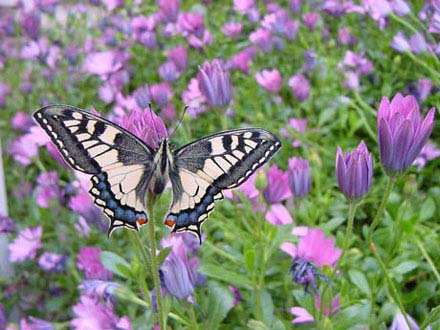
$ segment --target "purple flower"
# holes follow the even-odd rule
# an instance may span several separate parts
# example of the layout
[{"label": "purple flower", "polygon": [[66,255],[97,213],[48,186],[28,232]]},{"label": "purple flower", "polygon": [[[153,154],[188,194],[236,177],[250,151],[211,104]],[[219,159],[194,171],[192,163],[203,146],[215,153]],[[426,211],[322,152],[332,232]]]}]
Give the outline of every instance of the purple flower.
[{"label": "purple flower", "polygon": [[242,31],[243,26],[241,23],[233,22],[227,22],[229,23],[225,23],[221,30],[225,36],[232,38],[236,38],[239,37]]},{"label": "purple flower", "polygon": [[184,36],[188,36],[192,34],[193,35],[199,38],[203,37],[205,30],[204,21],[203,23],[203,18],[200,14],[196,13],[182,13],[181,15],[180,13],[178,20],[178,24]]},{"label": "purple flower", "polygon": [[101,302],[97,297],[82,294],[80,297],[80,302],[74,305],[72,308],[75,317],[70,323],[74,330],[80,330],[112,329],[119,330],[131,330],[132,328],[131,323],[127,316],[120,318],[116,315],[113,309],[113,305],[109,302],[105,303]]},{"label": "purple flower", "polygon": [[393,38],[391,43],[391,47],[399,52],[406,52],[410,50],[410,45],[406,37],[403,33],[399,31]]},{"label": "purple flower", "polygon": [[0,233],[10,233],[14,231],[15,229],[15,223],[13,219],[7,216],[0,214]]},{"label": "purple flower", "polygon": [[158,23],[158,15],[151,15],[147,17],[142,15],[140,15],[132,18],[130,23],[132,31],[131,34],[132,38],[140,43],[146,47],[150,49],[154,48],[157,44],[156,35],[154,31]]},{"label": "purple flower", "polygon": [[233,0],[233,9],[244,15],[250,12],[255,6],[255,0]]},{"label": "purple flower", "polygon": [[249,35],[249,40],[263,52],[268,52],[272,50],[273,46],[273,42],[271,36],[271,32],[266,29],[261,28],[257,29]]},{"label": "purple flower", "polygon": [[38,265],[44,270],[50,272],[61,272],[65,270],[67,266],[67,256],[54,253],[46,252],[39,257],[38,261]]},{"label": "purple flower", "polygon": [[0,82],[0,107],[3,107],[5,104],[7,95],[10,93],[11,89],[9,85],[1,81]]},{"label": "purple flower", "polygon": [[100,52],[89,53],[84,60],[83,65],[83,69],[87,72],[92,74],[101,75],[106,75],[117,71],[122,67],[122,63],[118,60],[117,51],[104,51]]},{"label": "purple flower", "polygon": [[175,80],[179,77],[180,73],[177,69],[176,65],[172,62],[165,62],[165,63],[159,66],[158,71],[159,75],[163,81],[167,82],[171,82]]},{"label": "purple flower", "polygon": [[18,111],[14,116],[11,121],[11,125],[14,129],[22,131],[26,131],[33,125],[33,121],[31,117],[27,114],[21,111]]},{"label": "purple flower", "polygon": [[304,75],[300,74],[292,76],[289,80],[288,84],[292,89],[293,94],[295,98],[296,98],[298,102],[302,102],[304,101],[309,97],[310,93],[310,84],[308,80]]},{"label": "purple flower", "polygon": [[89,280],[95,279],[100,280],[110,280],[112,276],[112,273],[106,269],[104,267],[101,263],[100,258],[100,249],[97,247],[82,247],[80,251],[77,256],[77,268],[80,270],[84,270],[85,274],[85,278]]},{"label": "purple flower", "polygon": [[28,227],[22,230],[18,233],[18,237],[13,240],[9,245],[9,252],[10,250],[9,260],[12,262],[21,262],[27,259],[34,259],[38,250],[42,247],[41,238],[43,231],[42,226],[32,228]]},{"label": "purple flower", "polygon": [[187,64],[187,59],[188,57],[186,48],[183,46],[178,46],[174,48],[167,51],[167,56],[169,61],[173,62],[179,71],[180,72],[184,72],[186,68]]},{"label": "purple flower", "polygon": [[391,6],[395,14],[399,16],[405,16],[411,12],[411,9],[407,2],[404,0],[391,0],[390,3]]},{"label": "purple flower", "polygon": [[286,207],[281,203],[286,200],[292,196],[289,186],[288,179],[288,174],[278,169],[277,165],[273,165],[269,170],[267,174],[267,187],[263,190],[263,195],[266,201],[270,206],[269,210],[266,214],[266,218],[271,224],[276,225],[282,225],[289,224],[293,222],[292,218]]},{"label": "purple flower", "polygon": [[280,90],[282,82],[282,78],[278,70],[274,69],[272,70],[264,70],[255,74],[255,78],[258,83],[259,84],[267,90],[272,93],[277,94]]},{"label": "purple flower", "polygon": [[302,18],[306,26],[312,31],[321,20],[321,15],[320,17],[319,13],[313,12],[309,12],[311,13],[305,13]]},{"label": "purple flower", "polygon": [[[427,162],[439,157],[440,157],[440,150],[435,143],[428,141],[422,149],[419,155],[417,156],[412,165],[418,166],[417,167],[417,171],[421,171],[426,165]],[[0,226],[1,228],[1,223]]]},{"label": "purple flower", "polygon": [[160,9],[160,13],[162,17],[163,17],[165,22],[176,22],[177,20],[178,15],[179,11],[179,0],[157,0],[158,5]]},{"label": "purple flower", "polygon": [[405,97],[398,93],[391,101],[386,97],[383,98],[379,107],[377,118],[379,149],[381,162],[385,169],[388,175],[401,175],[413,162],[427,141],[434,127],[434,119],[435,109],[431,108],[423,121],[420,114],[419,106],[414,96],[410,95]]},{"label": "purple flower", "polygon": [[211,106],[226,106],[230,103],[231,99],[231,86],[229,80],[229,74],[224,68],[221,61],[215,58],[211,63],[206,61],[203,65],[199,70],[197,76],[198,83],[202,94]]},{"label": "purple flower", "polygon": [[410,44],[411,51],[415,53],[416,54],[418,54],[429,51],[428,50],[428,46],[424,37],[421,33],[414,33],[410,38],[409,44]]},{"label": "purple flower", "polygon": [[339,186],[341,190],[348,199],[357,200],[367,193],[370,189],[373,173],[373,160],[372,155],[368,151],[366,144],[362,141],[356,149],[343,155],[342,150],[338,145],[336,157],[336,174]]},{"label": "purple flower", "polygon": [[133,96],[135,99],[137,104],[141,109],[145,109],[149,107],[150,105],[151,98],[149,89],[148,85],[143,85],[145,86],[139,87],[133,92]]},{"label": "purple flower", "polygon": [[[102,211],[97,208],[94,204],[91,197],[88,193],[86,189],[89,188],[83,188],[79,189],[78,193],[70,198],[68,204],[71,209],[75,212],[79,214],[87,223],[92,224],[101,232],[108,232],[108,221],[105,219],[103,217]],[[89,185],[89,179],[87,183]]]},{"label": "purple flower", "polygon": [[171,245],[172,249],[170,253],[165,260],[159,270],[161,282],[161,286],[167,290],[172,295],[181,300],[187,299],[186,300],[191,301],[195,286],[204,282],[203,277],[196,271],[199,265],[199,261],[197,257],[194,257],[190,260],[188,260],[186,249],[182,236],[176,236],[170,241],[166,241],[164,248]]},{"label": "purple flower", "polygon": [[101,0],[101,1],[104,5],[105,6],[107,11],[111,11],[118,7],[119,7],[123,6],[124,2],[123,0]]},{"label": "purple flower", "polygon": [[53,324],[47,321],[37,318],[30,316],[32,317],[22,318],[20,321],[20,330],[54,330],[55,328]]},{"label": "purple flower", "polygon": [[235,306],[241,303],[242,299],[242,297],[239,287],[229,286],[229,290],[230,290],[234,297],[234,301],[233,305]]},{"label": "purple flower", "polygon": [[206,108],[204,104],[206,100],[202,93],[201,93],[198,80],[196,78],[192,78],[189,83],[186,91],[182,92],[181,96],[183,101],[188,107],[188,113],[192,119],[196,118],[199,114],[205,112]]},{"label": "purple flower", "polygon": [[311,186],[311,179],[309,162],[305,159],[295,157],[291,157],[288,162],[288,170],[289,186],[291,191],[295,197],[303,197],[309,193]]},{"label": "purple flower", "polygon": [[302,236],[299,239],[298,245],[288,242],[283,242],[280,249],[287,253],[294,258],[290,271],[292,272],[293,280],[298,283],[304,286],[306,292],[308,287],[310,284],[317,293],[316,281],[314,277],[318,277],[328,282],[324,275],[320,274],[314,265],[314,264],[322,267],[326,264],[334,267],[342,252],[340,249],[335,248],[335,241],[333,238],[327,239],[325,237],[324,232],[316,228],[298,227],[293,229],[292,234],[301,233]]},{"label": "purple flower", "polygon": [[20,24],[25,31],[29,36],[32,39],[37,40],[39,36],[40,32],[40,19],[36,12],[32,12],[28,14],[23,16],[20,21]]},{"label": "purple flower", "polygon": [[228,67],[231,69],[236,69],[241,71],[244,73],[248,74],[249,72],[249,63],[251,62],[251,58],[249,54],[247,52],[243,51],[242,51],[232,57],[228,63]]},{"label": "purple flower", "polygon": [[107,301],[115,294],[115,292],[121,285],[120,283],[108,281],[98,280],[85,280],[77,287],[81,292],[90,296],[97,296]]},{"label": "purple flower", "polygon": [[50,204],[53,200],[59,201],[61,197],[61,190],[59,184],[59,180],[57,172],[53,171],[41,173],[37,179],[36,198],[37,203],[40,207],[44,208],[48,208]]},{"label": "purple flower", "polygon": [[279,9],[274,12],[267,15],[263,18],[261,22],[261,26],[270,31],[273,33],[281,35],[285,33],[287,28],[287,25],[290,21],[290,19],[287,11],[283,9]]},{"label": "purple flower", "polygon": [[123,117],[121,121],[121,126],[129,131],[138,137],[142,140],[148,145],[153,148],[158,148],[162,140],[167,137],[167,131],[165,125],[159,116],[158,116],[150,109],[146,109],[142,110],[133,110]]},{"label": "purple flower", "polygon": [[[392,323],[388,330],[409,330],[405,319],[403,315],[400,311],[397,311],[393,318],[393,319]],[[415,321],[409,314],[406,315],[411,327],[411,330],[417,330],[420,328],[419,327]],[[432,328],[433,327],[429,326],[425,329],[431,330]]]},{"label": "purple flower", "polygon": [[351,33],[349,28],[347,27],[342,27],[344,28],[340,28],[338,32],[338,43],[341,45],[353,45],[356,43],[356,39]]},{"label": "purple flower", "polygon": [[162,107],[166,106],[172,97],[173,93],[168,83],[165,82],[161,82],[163,83],[155,84],[150,86],[150,90],[151,96],[153,100],[157,105],[158,107]]},{"label": "purple flower", "polygon": [[433,84],[431,80],[426,78],[427,79],[422,78],[418,80],[417,89],[418,98],[422,101],[426,100],[430,93],[432,88]]}]

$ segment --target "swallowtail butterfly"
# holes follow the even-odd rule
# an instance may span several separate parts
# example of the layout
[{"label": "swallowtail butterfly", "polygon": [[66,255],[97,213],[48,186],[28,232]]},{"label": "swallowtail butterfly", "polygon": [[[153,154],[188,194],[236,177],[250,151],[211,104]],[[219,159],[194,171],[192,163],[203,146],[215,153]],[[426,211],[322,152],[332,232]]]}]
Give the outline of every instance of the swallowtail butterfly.
[{"label": "swallowtail butterfly", "polygon": [[167,181],[171,181],[173,197],[169,212],[165,218],[165,223],[174,232],[188,231],[194,233],[201,241],[201,227],[214,207],[214,201],[223,198],[222,190],[237,187],[253,174],[256,170],[268,161],[281,147],[281,141],[269,131],[259,128],[228,130],[204,137],[175,150],[171,150],[168,139],[163,139],[158,148],[152,148],[137,137],[114,123],[85,111],[68,105],[51,105],[34,112],[34,118],[52,139],[68,164],[76,170],[92,175],[90,192],[95,202],[110,219],[109,234],[116,228],[123,227],[136,230],[148,221],[145,207],[147,191],[162,192]]}]

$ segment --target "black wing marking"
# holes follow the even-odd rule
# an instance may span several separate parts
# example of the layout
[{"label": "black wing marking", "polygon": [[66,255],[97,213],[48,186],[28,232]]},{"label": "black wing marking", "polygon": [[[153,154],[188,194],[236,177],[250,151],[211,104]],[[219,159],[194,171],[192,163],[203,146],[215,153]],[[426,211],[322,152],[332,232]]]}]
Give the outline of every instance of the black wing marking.
[{"label": "black wing marking", "polygon": [[138,138],[119,126],[109,121],[80,109],[66,105],[51,105],[34,112],[34,118],[47,133],[58,148],[63,157],[72,168],[92,175],[92,187],[89,192],[94,198],[95,204],[99,206],[110,219],[109,235],[116,227],[124,226],[130,229],[137,229],[141,225],[147,222],[147,213],[144,206],[148,186],[153,170],[153,161],[154,151]]},{"label": "black wing marking", "polygon": [[201,226],[213,209],[215,200],[223,198],[222,190],[237,187],[253,174],[256,170],[268,161],[281,148],[281,141],[269,131],[259,128],[250,128],[227,131],[214,134],[193,142],[175,151],[174,156],[175,168],[170,171],[170,178],[173,188],[173,200],[169,213],[166,217],[165,223],[175,231],[189,231],[197,235],[201,240]]}]

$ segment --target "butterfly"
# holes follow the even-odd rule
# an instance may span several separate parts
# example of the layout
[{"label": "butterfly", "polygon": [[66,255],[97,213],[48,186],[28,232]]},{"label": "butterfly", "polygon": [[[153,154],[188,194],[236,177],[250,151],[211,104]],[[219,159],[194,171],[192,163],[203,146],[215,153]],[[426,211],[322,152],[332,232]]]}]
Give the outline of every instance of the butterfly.
[{"label": "butterfly", "polygon": [[164,222],[174,232],[190,232],[196,235],[201,243],[201,227],[214,207],[214,201],[223,198],[222,190],[234,188],[240,185],[271,158],[281,148],[281,142],[273,133],[261,128],[252,128],[229,130],[210,135],[194,141],[175,150],[171,149],[168,138],[163,138],[157,148],[153,148],[125,129],[105,119],[81,109],[67,105],[49,105],[36,111],[32,116],[51,138],[65,160],[74,169],[92,175],[90,193],[96,205],[100,207],[110,220],[109,235],[117,228],[122,227],[137,230],[147,222],[146,198],[149,193],[161,194],[169,179],[172,187],[172,201]]}]

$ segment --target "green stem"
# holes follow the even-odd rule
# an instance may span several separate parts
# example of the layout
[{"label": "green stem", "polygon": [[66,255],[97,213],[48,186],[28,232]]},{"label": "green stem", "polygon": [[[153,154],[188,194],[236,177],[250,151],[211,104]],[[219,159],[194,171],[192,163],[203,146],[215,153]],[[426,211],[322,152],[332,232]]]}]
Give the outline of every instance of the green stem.
[{"label": "green stem", "polygon": [[385,265],[382,259],[378,253],[376,248],[372,240],[372,235],[375,229],[378,225],[380,221],[386,205],[397,178],[395,177],[389,176],[385,192],[383,196],[380,204],[376,214],[369,229],[367,237],[369,246],[382,271],[388,285],[391,294],[398,305],[401,312],[409,329],[411,329],[411,326],[407,317],[407,315],[402,302],[395,286],[392,280],[389,276]]},{"label": "green stem", "polygon": [[162,300],[160,283],[159,274],[159,270],[156,252],[155,230],[154,205],[156,200],[155,196],[150,196],[147,201],[148,223],[148,233],[150,246],[151,268],[155,290],[156,296],[156,302],[158,318],[158,322],[161,330],[165,330],[166,316],[164,318],[163,311]]},{"label": "green stem", "polygon": [[[348,219],[342,253],[330,276],[329,280],[330,284],[333,280],[339,267],[340,266],[345,255],[347,250],[348,250],[352,231],[354,222],[355,214],[357,206],[356,202],[350,201],[349,204]],[[330,295],[328,302],[329,309],[331,310],[332,306],[332,296]],[[322,295],[324,302],[326,298],[325,294],[328,287],[327,285],[323,290]],[[320,311],[320,316],[322,319],[325,308],[326,307],[322,307]],[[323,304],[322,306],[327,306]]]},{"label": "green stem", "polygon": [[[146,268],[150,263],[149,258],[148,258],[144,249],[138,233],[133,232],[135,231],[130,231],[129,234],[129,238],[134,250],[137,257],[141,262],[142,266]],[[147,301],[149,298],[149,290],[144,276],[139,276],[139,282],[145,298]]]},{"label": "green stem", "polygon": [[362,109],[353,102],[351,102],[352,107],[353,107],[361,118],[365,128],[370,137],[375,141],[377,141],[377,138],[366,117]]},{"label": "green stem", "polygon": [[379,223],[381,219],[384,210],[395,183],[396,179],[395,177],[389,177],[385,191],[385,192],[382,199],[376,214],[372,222],[368,231],[367,239],[369,243],[371,249],[372,238],[372,234]]},{"label": "green stem", "polygon": [[265,269],[266,255],[265,257],[266,251],[264,231],[266,221],[263,216],[261,216],[258,227],[258,237],[260,248],[261,257],[260,262],[260,267],[258,267],[258,273],[256,281],[256,318],[259,322],[263,320],[263,309],[262,298],[264,283]]},{"label": "green stem", "polygon": [[437,269],[436,268],[434,263],[429,255],[425,249],[423,245],[420,241],[421,240],[416,239],[416,243],[425,259],[426,259],[432,270],[438,282],[440,283],[440,275]]},{"label": "green stem", "polygon": [[427,70],[429,71],[433,80],[435,84],[440,84],[440,75],[438,71],[434,69],[430,66],[424,61],[419,58],[409,51],[408,51],[403,54],[405,54],[409,57],[415,62],[421,66],[422,66]]},{"label": "green stem", "polygon": [[189,306],[189,312],[191,324],[191,329],[195,330],[199,330],[199,329],[196,316],[194,312],[194,306],[190,305],[192,306]]}]

